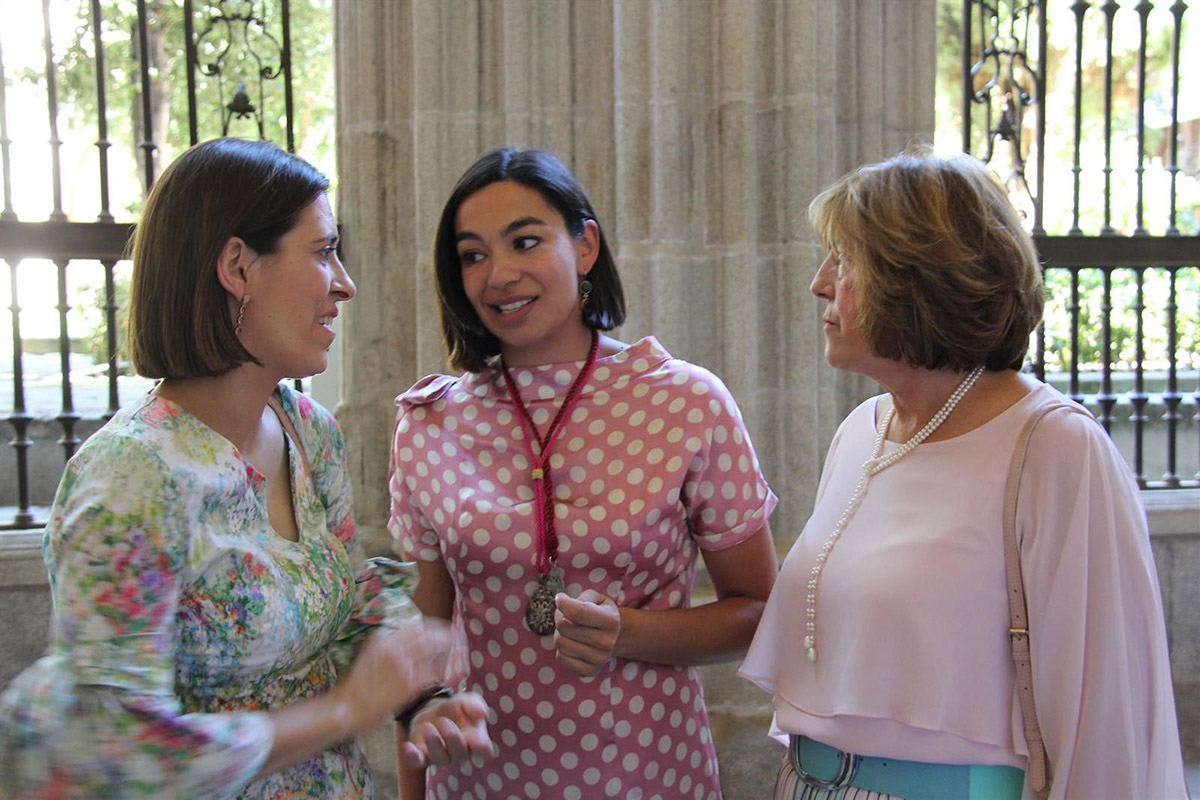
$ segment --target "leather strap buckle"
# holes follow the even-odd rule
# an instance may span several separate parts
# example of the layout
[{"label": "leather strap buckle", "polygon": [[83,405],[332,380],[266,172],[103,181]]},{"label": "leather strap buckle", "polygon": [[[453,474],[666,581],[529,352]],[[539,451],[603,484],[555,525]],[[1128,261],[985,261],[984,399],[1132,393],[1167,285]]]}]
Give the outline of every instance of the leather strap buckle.
[{"label": "leather strap buckle", "polygon": [[837,773],[831,778],[820,778],[811,774],[804,769],[801,762],[800,747],[801,736],[792,734],[789,738],[789,757],[791,765],[804,784],[810,787],[825,790],[842,788],[848,786],[854,779],[858,771],[861,759],[859,755],[838,751],[839,765]]}]

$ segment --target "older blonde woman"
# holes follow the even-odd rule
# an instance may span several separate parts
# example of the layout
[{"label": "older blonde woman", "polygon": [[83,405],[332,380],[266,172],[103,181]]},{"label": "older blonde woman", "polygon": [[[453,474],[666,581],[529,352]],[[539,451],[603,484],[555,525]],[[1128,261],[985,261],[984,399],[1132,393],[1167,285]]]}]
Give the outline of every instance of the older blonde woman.
[{"label": "older blonde woman", "polygon": [[811,283],[821,308],[829,364],[876,379],[886,392],[859,405],[839,427],[829,451],[812,515],[785,562],[741,674],[774,695],[775,732],[794,746],[776,782],[778,797],[1032,798],[1034,773],[1012,658],[1002,513],[1007,475],[1024,423],[1053,406],[1035,427],[1020,474],[1016,526],[1032,649],[1032,688],[1049,770],[1042,794],[1055,798],[1175,798],[1186,797],[1161,604],[1143,507],[1130,472],[1100,425],[1053,389],[1019,372],[1044,302],[1035,248],[1002,189],[975,160],[908,152],[844,176],[813,201],[809,215],[829,254]]}]

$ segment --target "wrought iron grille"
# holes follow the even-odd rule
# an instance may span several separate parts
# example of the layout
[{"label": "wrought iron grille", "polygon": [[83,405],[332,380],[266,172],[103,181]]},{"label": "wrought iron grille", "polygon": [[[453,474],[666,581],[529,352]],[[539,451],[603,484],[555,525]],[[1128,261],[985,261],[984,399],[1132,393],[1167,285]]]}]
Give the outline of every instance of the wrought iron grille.
[{"label": "wrought iron grille", "polygon": [[963,0],[961,8],[962,149],[990,163],[1005,180],[1012,198],[1025,211],[1046,272],[1048,317],[1037,335],[1030,369],[1091,409],[1124,452],[1142,488],[1200,488],[1200,186],[1200,87],[1180,63],[1200,42],[1185,49],[1190,21],[1186,2],[1054,0]]},{"label": "wrought iron grille", "polygon": [[[125,372],[120,341],[122,284],[129,267],[125,252],[134,217],[164,158],[204,139],[223,134],[267,138],[296,151],[291,22],[294,5],[317,8],[322,0],[39,0],[21,0],[6,6],[6,34],[0,37],[0,168],[3,174],[3,208],[0,212],[0,260],[7,269],[10,328],[11,364],[11,405],[0,400],[0,416],[12,427],[12,460],[0,470],[0,530],[41,527],[62,467],[85,437],[116,412],[123,399],[149,388]],[[59,366],[47,379],[58,395],[55,412],[30,401],[30,393],[48,394],[27,372],[35,341],[28,332],[33,322],[21,292],[53,282],[57,335],[42,344]],[[102,340],[92,346],[101,355],[91,373],[105,384],[89,390],[90,403],[80,404],[79,342],[71,335],[70,318],[79,311],[81,281],[95,280],[91,310],[103,316],[95,328]],[[24,160],[17,148],[49,161],[49,169],[36,177],[50,197],[45,218],[34,220],[19,210],[13,187]],[[74,156],[75,174],[64,181],[62,126],[92,127],[95,137],[91,156]],[[73,192],[88,174],[96,189],[93,221],[70,220],[63,190]],[[13,139],[14,125],[26,126],[36,103],[47,123],[45,140]],[[39,46],[37,65],[5,66],[6,53]],[[137,181],[114,182],[114,146]],[[112,198],[116,186],[133,184],[121,203]]]}]

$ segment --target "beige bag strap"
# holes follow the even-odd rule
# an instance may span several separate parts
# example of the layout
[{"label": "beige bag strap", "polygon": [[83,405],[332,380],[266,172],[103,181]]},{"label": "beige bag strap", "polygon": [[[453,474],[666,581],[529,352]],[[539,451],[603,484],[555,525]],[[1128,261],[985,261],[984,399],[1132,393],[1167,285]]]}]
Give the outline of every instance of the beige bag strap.
[{"label": "beige bag strap", "polygon": [[1017,687],[1024,725],[1024,732],[1029,752],[1029,775],[1032,788],[1042,797],[1047,783],[1049,768],[1035,708],[1027,611],[1016,532],[1016,517],[1020,478],[1027,453],[1029,441],[1036,426],[1047,413],[1059,408],[1079,412],[1075,407],[1057,402],[1037,410],[1026,423],[1018,437],[1006,481],[1003,520],[1006,571],[1009,592],[1011,653],[1016,670]]}]

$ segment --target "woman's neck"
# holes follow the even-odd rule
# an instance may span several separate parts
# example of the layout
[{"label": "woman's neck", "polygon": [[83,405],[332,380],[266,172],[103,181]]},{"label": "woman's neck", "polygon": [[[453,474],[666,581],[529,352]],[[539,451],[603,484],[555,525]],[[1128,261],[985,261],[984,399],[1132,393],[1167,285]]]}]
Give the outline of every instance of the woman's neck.
[{"label": "woman's neck", "polygon": [[891,441],[905,442],[921,430],[941,409],[966,375],[964,371],[908,369],[888,378],[887,382],[881,382],[890,395],[895,409],[886,438]]},{"label": "woman's neck", "polygon": [[241,451],[247,449],[261,432],[263,413],[269,398],[278,382],[265,378],[255,364],[244,364],[220,376],[199,378],[163,379],[152,392],[177,404],[228,440]]},{"label": "woman's neck", "polygon": [[[918,432],[938,413],[968,373],[945,370],[922,370],[910,368],[880,382],[888,392],[895,409],[886,438],[890,441],[905,442]],[[927,442],[951,438],[970,431],[991,420],[1029,393],[1037,385],[1034,380],[1011,369],[984,371],[939,428],[928,437]]]},{"label": "woman's neck", "polygon": [[501,351],[507,367],[528,367],[562,363],[578,362],[586,360],[591,348],[593,336],[599,334],[580,324],[580,329],[554,341],[543,341],[524,346],[502,345]]}]

